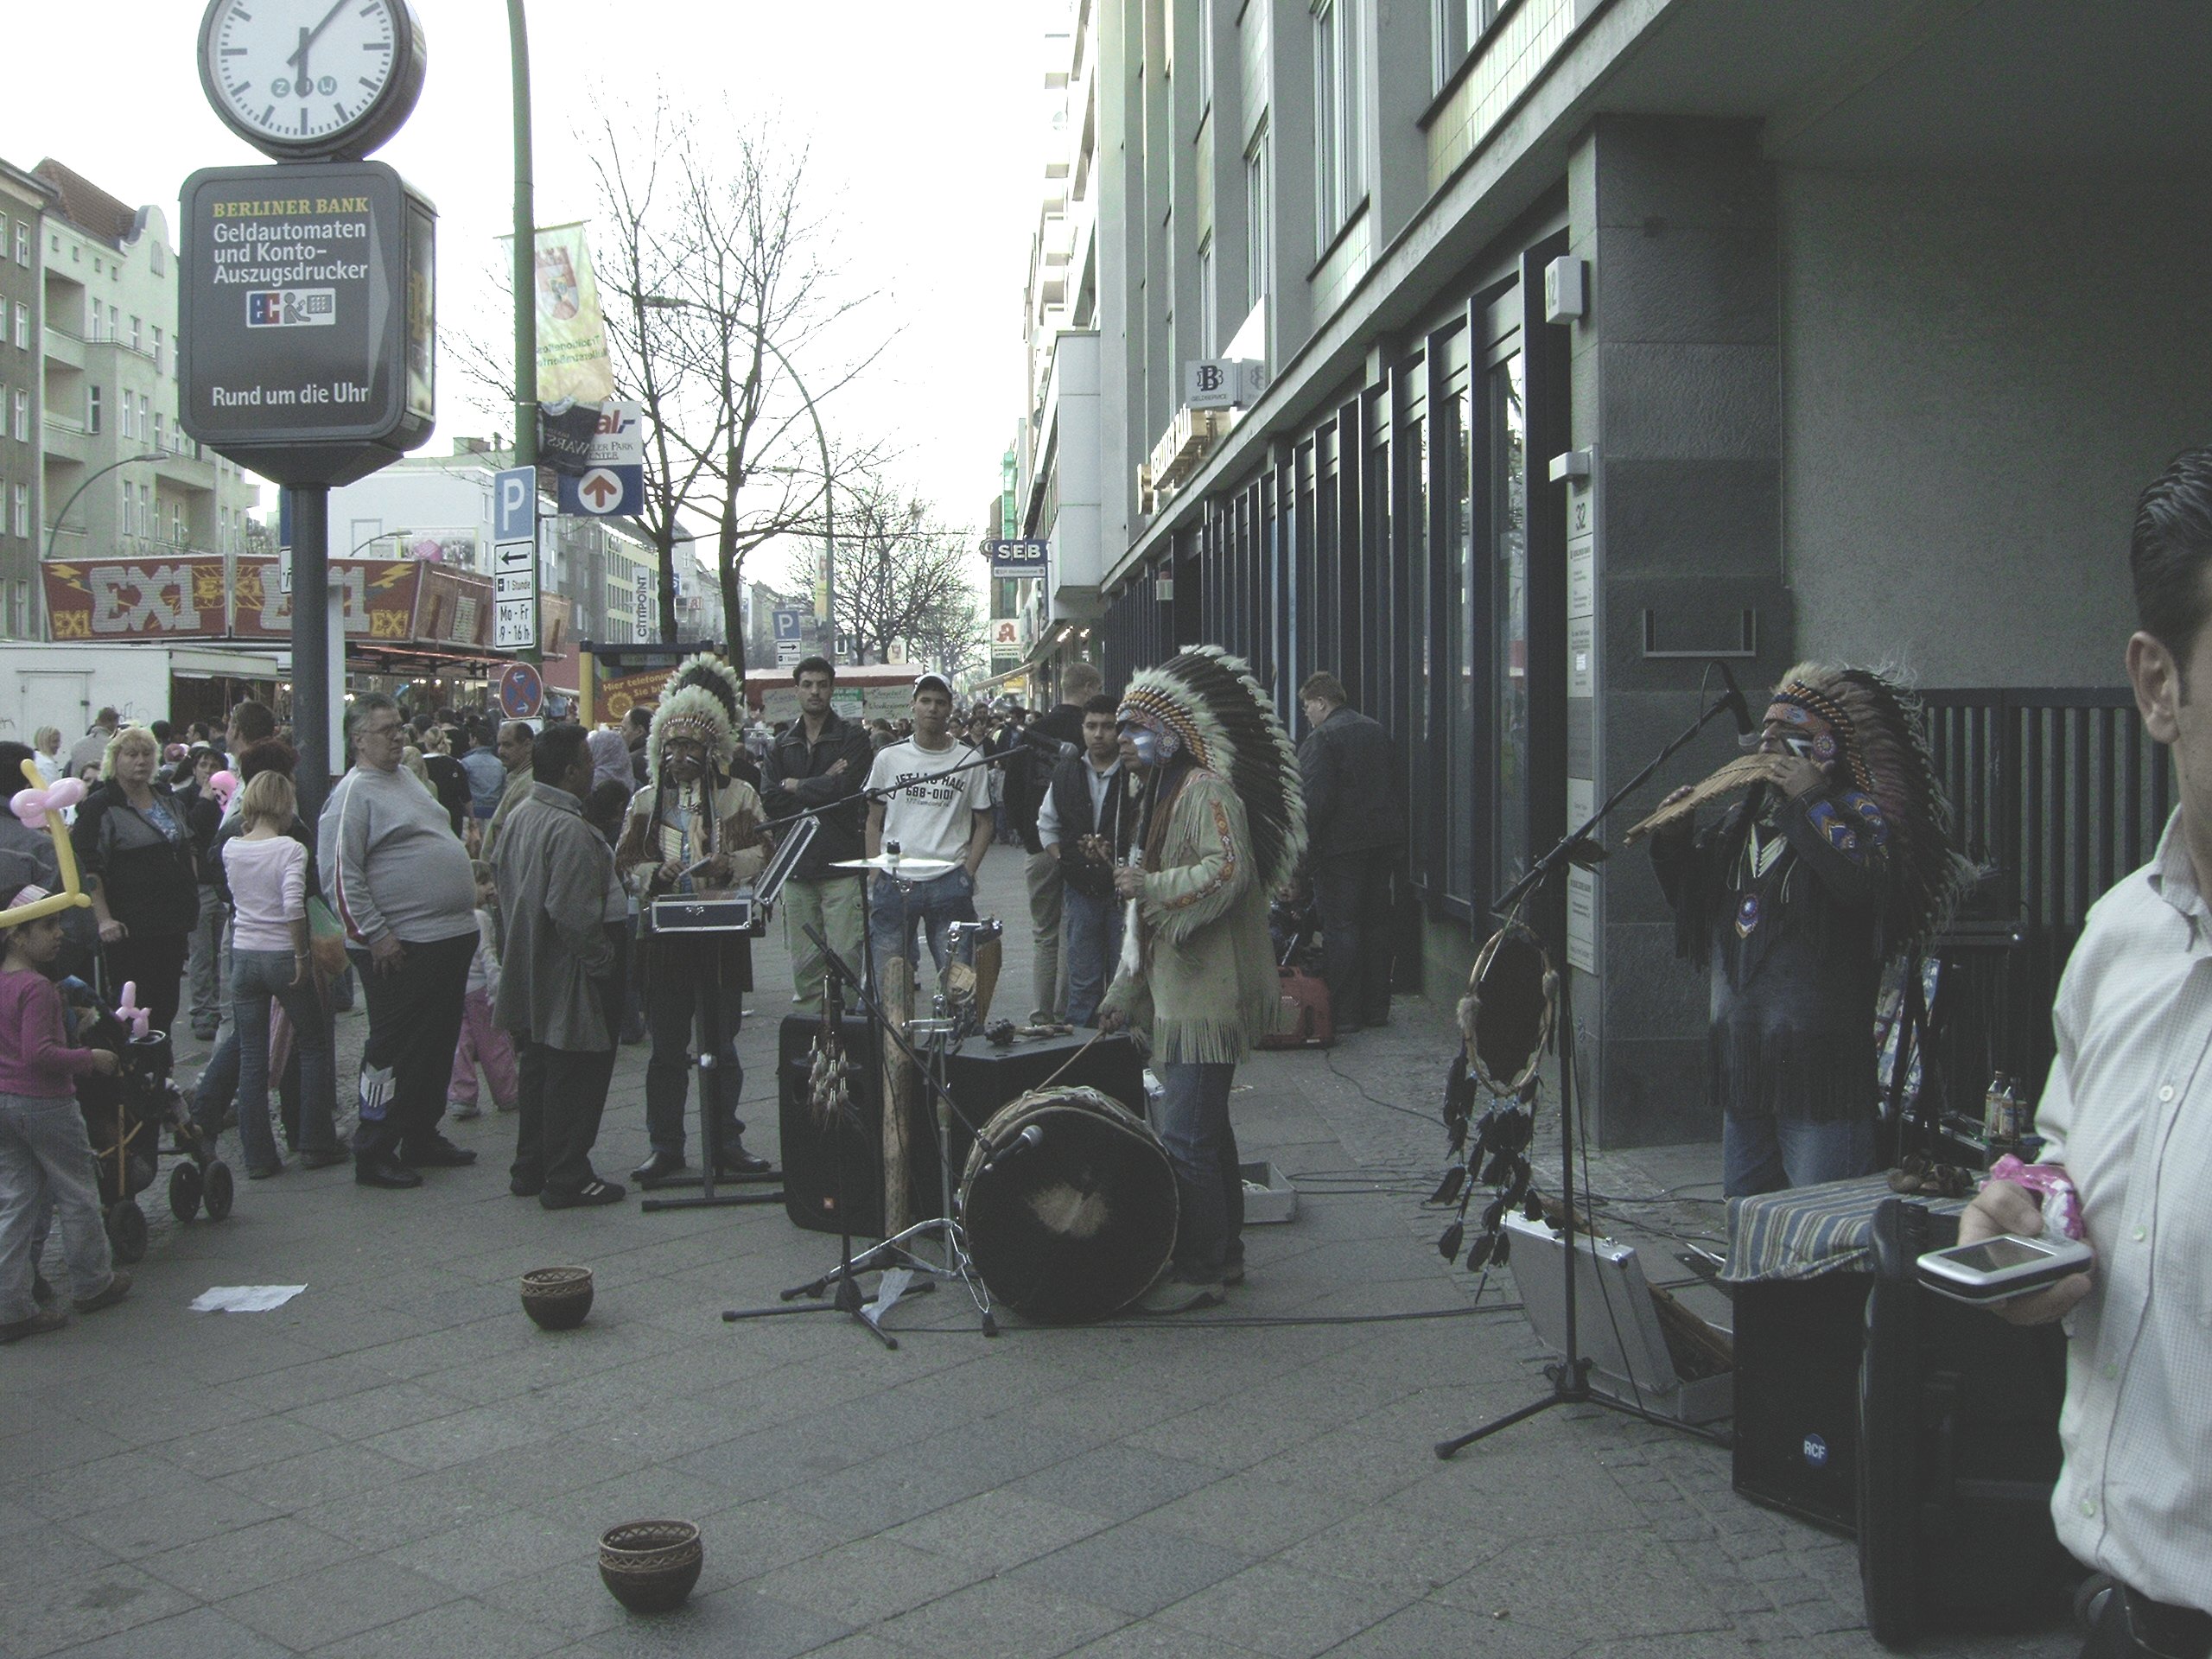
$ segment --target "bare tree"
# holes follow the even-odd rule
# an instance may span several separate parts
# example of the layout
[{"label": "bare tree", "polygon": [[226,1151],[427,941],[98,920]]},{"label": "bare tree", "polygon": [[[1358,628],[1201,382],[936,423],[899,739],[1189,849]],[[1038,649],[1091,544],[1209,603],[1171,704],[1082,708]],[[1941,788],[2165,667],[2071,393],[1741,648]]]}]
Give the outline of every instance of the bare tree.
[{"label": "bare tree", "polygon": [[865,660],[886,661],[897,641],[950,673],[970,665],[980,654],[982,620],[973,576],[973,534],[948,529],[934,521],[925,501],[875,474],[840,489],[837,505],[838,552],[835,601],[836,627],[855,640]]}]

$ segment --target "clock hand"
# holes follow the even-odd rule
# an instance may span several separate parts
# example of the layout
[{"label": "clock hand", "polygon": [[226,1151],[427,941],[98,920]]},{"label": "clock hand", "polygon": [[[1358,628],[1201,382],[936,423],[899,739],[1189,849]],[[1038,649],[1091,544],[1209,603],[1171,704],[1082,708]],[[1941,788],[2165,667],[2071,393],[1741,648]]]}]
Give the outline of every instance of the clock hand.
[{"label": "clock hand", "polygon": [[302,30],[299,49],[287,61],[296,67],[298,74],[302,77],[306,74],[308,49],[311,42],[321,34],[352,0],[336,0],[324,16],[312,29]]}]

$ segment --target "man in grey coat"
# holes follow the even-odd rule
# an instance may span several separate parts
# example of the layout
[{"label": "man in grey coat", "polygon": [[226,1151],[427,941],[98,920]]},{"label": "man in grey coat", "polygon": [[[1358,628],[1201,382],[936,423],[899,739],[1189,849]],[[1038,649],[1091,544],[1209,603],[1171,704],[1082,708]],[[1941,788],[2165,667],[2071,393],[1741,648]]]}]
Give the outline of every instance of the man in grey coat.
[{"label": "man in grey coat", "polygon": [[492,861],[504,919],[501,982],[493,1014],[500,1027],[516,1035],[520,1049],[517,1153],[511,1171],[511,1191],[518,1197],[537,1196],[546,1210],[618,1203],[626,1190],[596,1177],[590,1160],[613,1070],[620,1001],[619,952],[607,925],[611,899],[620,905],[610,847],[583,817],[581,805],[590,791],[594,766],[582,727],[550,728],[536,743],[531,762],[534,782],[510,812]]}]

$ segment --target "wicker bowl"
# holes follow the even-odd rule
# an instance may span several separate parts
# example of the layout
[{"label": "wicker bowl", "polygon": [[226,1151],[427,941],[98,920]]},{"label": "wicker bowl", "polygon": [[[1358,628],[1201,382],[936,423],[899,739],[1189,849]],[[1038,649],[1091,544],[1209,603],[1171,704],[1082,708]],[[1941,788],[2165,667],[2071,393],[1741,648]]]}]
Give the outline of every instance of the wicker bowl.
[{"label": "wicker bowl", "polygon": [[521,1299],[524,1310],[539,1327],[549,1332],[570,1330],[582,1324],[588,1313],[594,1295],[592,1270],[581,1267],[556,1267],[534,1269],[522,1275]]},{"label": "wicker bowl", "polygon": [[599,1567],[602,1581],[618,1601],[632,1612],[648,1613],[671,1610],[685,1601],[700,1576],[703,1558],[700,1531],[695,1522],[674,1520],[642,1520],[616,1525],[601,1535]]}]

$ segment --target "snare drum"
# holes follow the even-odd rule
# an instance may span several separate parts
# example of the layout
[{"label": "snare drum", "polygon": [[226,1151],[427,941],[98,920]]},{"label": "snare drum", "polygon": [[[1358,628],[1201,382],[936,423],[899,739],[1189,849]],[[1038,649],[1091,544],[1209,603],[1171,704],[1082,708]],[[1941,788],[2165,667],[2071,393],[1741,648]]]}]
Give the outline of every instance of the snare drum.
[{"label": "snare drum", "polygon": [[1095,1090],[1071,1087],[1024,1094],[991,1116],[968,1157],[961,1192],[962,1217],[973,1263],[995,1299],[1029,1318],[1047,1322],[1077,1322],[1107,1317],[1148,1288],[1173,1255],[1178,1221],[1177,1190],[1172,1165],[1158,1137],[1141,1119]]}]

